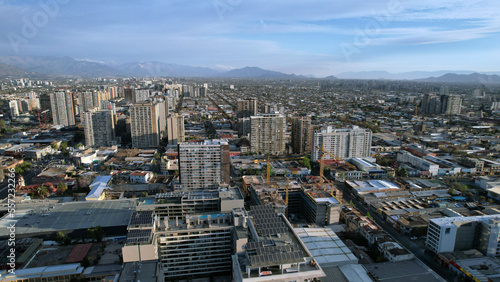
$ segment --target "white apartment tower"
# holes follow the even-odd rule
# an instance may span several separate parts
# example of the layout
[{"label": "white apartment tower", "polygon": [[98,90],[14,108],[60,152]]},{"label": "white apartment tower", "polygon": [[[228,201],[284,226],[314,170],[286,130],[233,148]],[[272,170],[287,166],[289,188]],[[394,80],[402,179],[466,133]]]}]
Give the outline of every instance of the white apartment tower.
[{"label": "white apartment tower", "polygon": [[95,108],[83,113],[82,118],[84,126],[85,138],[87,148],[88,147],[99,147],[103,146],[105,147],[114,145],[115,141],[114,116],[111,110],[99,110]]},{"label": "white apartment tower", "polygon": [[[323,149],[343,159],[352,158],[356,158],[371,157],[371,149],[372,133],[370,130],[361,128],[357,126],[353,126],[352,128],[342,129],[337,129],[329,126],[325,129],[315,131],[314,133],[311,160],[316,161],[320,159],[321,153],[317,147],[323,147]],[[329,154],[325,154],[324,159],[334,159]]]},{"label": "white apartment tower", "polygon": [[183,189],[191,190],[212,189],[218,188],[220,184],[229,184],[230,178],[229,146],[227,140],[205,140],[204,142],[192,143],[185,142],[178,145],[179,163],[180,179]]},{"label": "white apartment tower", "polygon": [[278,155],[285,153],[285,143],[286,121],[285,116],[281,114],[271,113],[267,114],[262,114],[250,117],[250,140],[251,150],[258,153]]}]

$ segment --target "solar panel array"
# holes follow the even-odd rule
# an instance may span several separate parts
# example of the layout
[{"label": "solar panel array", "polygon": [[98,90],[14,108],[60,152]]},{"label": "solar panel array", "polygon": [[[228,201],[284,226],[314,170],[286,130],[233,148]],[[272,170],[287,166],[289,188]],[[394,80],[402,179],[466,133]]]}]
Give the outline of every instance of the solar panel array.
[{"label": "solar panel array", "polygon": [[266,236],[271,235],[282,234],[288,232],[288,227],[269,204],[265,206],[251,206],[251,213],[253,217],[256,226],[257,233],[261,236]]},{"label": "solar panel array", "polygon": [[153,211],[143,211],[141,212],[137,212],[133,213],[131,218],[130,225],[131,226],[152,226],[153,224]]},{"label": "solar panel array", "polygon": [[250,261],[252,266],[269,266],[278,264],[293,263],[303,262],[304,260],[302,252],[298,251],[293,252],[279,253],[268,253],[260,255],[251,256]]},{"label": "solar panel array", "polygon": [[133,229],[128,231],[127,238],[127,244],[137,244],[150,241],[152,234],[152,230],[150,229]]}]

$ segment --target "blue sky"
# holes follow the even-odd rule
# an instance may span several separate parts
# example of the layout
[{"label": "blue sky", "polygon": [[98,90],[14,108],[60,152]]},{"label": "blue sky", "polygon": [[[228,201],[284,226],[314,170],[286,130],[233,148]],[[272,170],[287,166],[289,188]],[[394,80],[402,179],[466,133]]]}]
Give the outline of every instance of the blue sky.
[{"label": "blue sky", "polygon": [[418,1],[380,0],[365,1],[315,0],[302,1],[292,0],[157,0],[153,1],[39,0],[0,0],[0,56],[16,55],[69,56],[73,58],[118,63],[140,61],[157,61],[223,69],[257,66],[272,70],[307,75],[326,76],[351,71],[385,70],[391,72],[450,70],[499,71],[500,55],[500,0],[422,0]]}]

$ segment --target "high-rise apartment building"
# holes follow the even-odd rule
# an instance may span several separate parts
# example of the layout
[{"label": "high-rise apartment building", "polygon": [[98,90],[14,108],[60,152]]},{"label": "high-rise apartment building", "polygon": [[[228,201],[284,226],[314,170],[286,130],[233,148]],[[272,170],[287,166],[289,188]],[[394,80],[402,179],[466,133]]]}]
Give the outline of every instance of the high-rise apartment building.
[{"label": "high-rise apartment building", "polygon": [[310,153],[311,151],[312,130],[311,123],[311,119],[308,117],[303,117],[301,118],[297,118],[293,119],[292,124],[292,147],[293,153],[298,154]]},{"label": "high-rise apartment building", "polygon": [[[318,130],[314,132],[311,160],[316,161],[320,159],[321,153],[319,149],[323,146],[323,149],[343,159],[350,158],[356,158],[371,157],[371,149],[372,133],[370,130],[361,128],[357,126],[353,126],[352,128],[342,129],[337,129],[329,126],[325,129]],[[334,159],[329,154],[325,154],[324,159]]]},{"label": "high-rise apartment building", "polygon": [[[93,91],[85,91],[87,92],[82,92],[78,93],[78,109],[81,117],[84,112],[85,112],[96,107],[98,105],[94,105]],[[83,119],[82,117],[82,121],[83,123]]]},{"label": "high-rise apartment building", "polygon": [[192,143],[185,142],[178,145],[180,179],[183,189],[191,190],[204,189],[211,189],[218,188],[220,184],[229,184],[230,176],[229,143],[224,140],[205,140],[204,142]]},{"label": "high-rise apartment building", "polygon": [[285,116],[281,114],[269,113],[271,114],[262,114],[250,117],[250,143],[252,152],[277,155],[285,153],[285,143],[286,121]]},{"label": "high-rise apartment building", "polygon": [[177,145],[177,144],[185,141],[184,119],[184,116],[176,114],[172,114],[167,117],[167,120],[166,125],[168,144],[171,145]]},{"label": "high-rise apartment building", "polygon": [[39,98],[40,107],[40,111],[42,112],[47,110],[51,110],[51,106],[50,95],[48,94],[41,94]]},{"label": "high-rise apartment building", "polygon": [[455,115],[459,115],[461,110],[462,100],[461,96],[451,95],[441,95],[425,94],[422,99],[422,103],[421,107],[423,112],[427,114],[436,114]]},{"label": "high-rise apartment building", "polygon": [[144,101],[148,100],[151,96],[151,91],[148,89],[136,89],[133,96],[133,103],[143,102]]},{"label": "high-rise apartment building", "polygon": [[50,96],[51,110],[53,118],[53,124],[66,126],[70,126],[75,125],[75,108],[74,104],[73,93],[66,91],[58,91],[60,92],[51,93]]},{"label": "high-rise apartment building", "polygon": [[141,103],[135,104],[130,107],[131,127],[132,146],[136,148],[157,148],[160,144],[161,133],[165,130],[166,120],[164,103],[156,102],[143,102]]},{"label": "high-rise apartment building", "polygon": [[248,99],[240,100],[237,101],[237,108],[236,117],[239,118],[243,118],[257,115],[258,112],[257,99],[253,98],[252,99]]},{"label": "high-rise apartment building", "polygon": [[111,146],[115,144],[115,139],[114,116],[111,110],[99,110],[95,108],[83,113],[82,118],[84,126],[85,138],[87,148],[88,147],[98,147],[105,146],[103,147]]}]

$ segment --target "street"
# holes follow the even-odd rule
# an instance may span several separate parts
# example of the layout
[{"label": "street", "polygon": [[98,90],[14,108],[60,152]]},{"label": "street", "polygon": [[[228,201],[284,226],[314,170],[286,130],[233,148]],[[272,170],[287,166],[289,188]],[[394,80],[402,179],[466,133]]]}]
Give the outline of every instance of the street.
[{"label": "street", "polygon": [[[448,281],[453,281],[454,277],[449,271],[445,269],[436,261],[431,257],[424,253],[424,249],[420,246],[416,244],[416,241],[411,240],[407,237],[401,234],[395,229],[386,222],[378,213],[371,211],[370,213],[377,224],[392,237],[403,246],[413,253],[416,257],[418,259],[424,263],[444,279]],[[356,199],[349,190],[345,188],[343,184],[337,186],[341,187],[343,194],[345,203],[352,201],[355,205],[355,207],[365,215],[369,211],[365,204]]]}]

